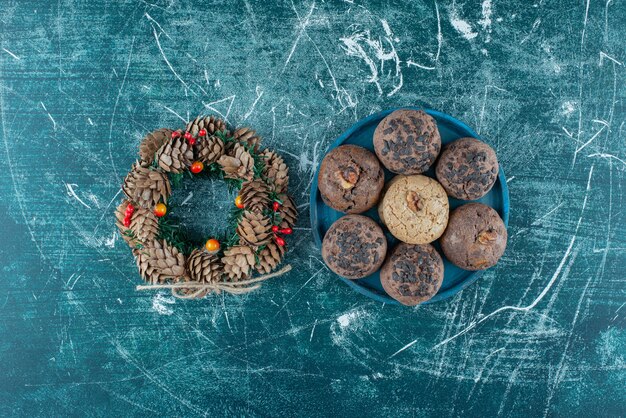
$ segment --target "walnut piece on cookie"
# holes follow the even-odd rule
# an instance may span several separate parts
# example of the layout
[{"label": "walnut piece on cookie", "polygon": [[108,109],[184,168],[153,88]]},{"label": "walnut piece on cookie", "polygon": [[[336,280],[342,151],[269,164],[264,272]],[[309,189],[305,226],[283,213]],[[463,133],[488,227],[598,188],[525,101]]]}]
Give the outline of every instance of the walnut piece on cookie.
[{"label": "walnut piece on cookie", "polygon": [[379,211],[385,224],[389,230],[397,239],[410,244],[427,244],[437,239],[443,234],[448,221],[449,207],[448,198],[442,186],[435,180],[422,175],[402,176],[391,184],[385,194]]}]

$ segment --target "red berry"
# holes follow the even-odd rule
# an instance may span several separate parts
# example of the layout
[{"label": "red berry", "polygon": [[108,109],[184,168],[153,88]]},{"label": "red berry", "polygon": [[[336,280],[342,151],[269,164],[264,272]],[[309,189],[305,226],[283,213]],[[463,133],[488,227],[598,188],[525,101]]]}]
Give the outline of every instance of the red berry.
[{"label": "red berry", "polygon": [[131,222],[130,218],[125,218],[123,224],[124,222],[124,226],[128,228],[129,227]]},{"label": "red berry", "polygon": [[271,227],[273,233],[275,233],[279,232],[279,227],[277,225],[273,225],[272,228]]},{"label": "red berry", "polygon": [[190,138],[192,139],[188,139],[188,143],[193,146],[196,142],[196,139],[194,138]]},{"label": "red berry", "polygon": [[274,203],[273,201],[273,210],[274,212],[278,211],[280,207],[280,203],[275,201]]},{"label": "red berry", "polygon": [[180,136],[180,132],[179,131],[176,131],[172,132],[172,136],[171,134],[172,139],[176,138]]},{"label": "red berry", "polygon": [[282,229],[279,232],[282,234],[289,235],[293,233],[293,232],[292,228],[288,228],[290,227]]},{"label": "red berry", "polygon": [[206,136],[206,132],[207,133],[205,129],[201,129],[198,133],[198,137],[199,136],[203,137]]},{"label": "red berry", "polygon": [[190,140],[193,138],[192,134],[189,132],[185,132],[184,137],[185,139]]},{"label": "red berry", "polygon": [[204,164],[200,161],[197,161],[193,162],[190,168],[190,171],[195,174],[197,174],[201,172],[204,168]]},{"label": "red berry", "polygon": [[282,246],[280,247],[285,246],[285,241],[282,237],[278,236],[275,236],[274,239],[277,245]]}]

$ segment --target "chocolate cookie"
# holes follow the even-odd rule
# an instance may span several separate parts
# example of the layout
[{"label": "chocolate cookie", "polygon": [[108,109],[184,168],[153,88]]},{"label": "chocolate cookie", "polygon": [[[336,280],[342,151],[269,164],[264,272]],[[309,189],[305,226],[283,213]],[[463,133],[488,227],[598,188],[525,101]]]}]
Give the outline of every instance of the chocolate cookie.
[{"label": "chocolate cookie", "polygon": [[387,293],[402,304],[411,306],[416,305],[433,297],[438,291],[441,286],[444,275],[444,265],[442,259],[433,246],[428,244],[420,245],[415,245],[400,243],[393,250],[381,270],[380,275],[381,284]]},{"label": "chocolate cookie", "polygon": [[353,145],[342,145],[330,151],[324,158],[321,164],[318,179],[318,185],[323,201],[329,206],[336,210],[347,213],[361,213],[375,206],[379,199],[381,191],[384,185],[384,174],[381,166],[374,154],[364,148]]},{"label": "chocolate cookie", "polygon": [[375,130],[373,142],[376,154],[385,167],[394,173],[403,174],[420,174],[428,170],[439,154],[441,147],[441,138],[435,120],[425,112],[406,109],[401,109],[393,112],[384,118],[379,124]]},{"label": "chocolate cookie", "polygon": [[454,264],[466,270],[483,270],[495,265],[505,251],[507,240],[507,231],[502,220],[496,211],[490,207],[479,203],[470,203],[459,207],[451,213],[447,229],[440,240],[442,250],[447,258]]},{"label": "chocolate cookie", "polygon": [[491,190],[497,178],[499,167],[495,152],[488,144],[473,138],[462,138],[453,142],[444,149],[436,167],[436,176],[449,195],[455,198],[465,200],[475,200],[481,198]]},{"label": "chocolate cookie", "polygon": [[404,242],[412,244],[424,244],[432,242],[441,236],[446,228],[449,212],[448,198],[442,186],[435,180],[422,175],[403,176],[393,181],[386,193],[382,202],[382,219],[389,230],[395,237]]},{"label": "chocolate cookie", "polygon": [[334,272],[343,277],[350,279],[357,279],[365,277],[377,271],[383,263],[387,249],[387,243],[382,230],[372,219],[359,215],[347,215],[334,222],[325,235],[322,245],[322,256],[327,266]]}]

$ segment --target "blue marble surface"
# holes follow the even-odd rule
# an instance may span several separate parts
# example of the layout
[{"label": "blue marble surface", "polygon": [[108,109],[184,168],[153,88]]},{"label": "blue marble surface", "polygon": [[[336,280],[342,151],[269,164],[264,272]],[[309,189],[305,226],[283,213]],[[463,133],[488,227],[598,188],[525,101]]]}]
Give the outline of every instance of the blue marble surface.
[{"label": "blue marble surface", "polygon": [[[626,300],[625,121],[626,5],[623,0],[438,2],[428,1],[264,2],[260,1],[96,0],[22,1],[4,0],[0,9],[0,189],[2,284],[0,292],[0,415],[35,416],[209,415],[284,416],[622,416],[626,414]],[[313,175],[327,147],[357,120],[386,108],[428,104],[469,124],[496,150],[506,173],[510,196],[509,246],[501,262],[471,286],[445,302],[410,309],[373,302],[347,287],[324,267],[309,231],[308,194]],[[290,188],[302,213],[287,254],[294,271],[243,297],[219,296],[200,301],[177,301],[168,294],[134,291],[140,281],[132,256],[113,225],[112,211],[121,199],[120,183],[134,161],[141,136],[157,127],[177,127],[202,112],[221,114],[233,124],[250,124],[263,136],[266,145],[281,151],[291,168]],[[233,204],[224,184],[205,182],[181,212],[188,224],[211,230],[221,224],[214,214]]]}]

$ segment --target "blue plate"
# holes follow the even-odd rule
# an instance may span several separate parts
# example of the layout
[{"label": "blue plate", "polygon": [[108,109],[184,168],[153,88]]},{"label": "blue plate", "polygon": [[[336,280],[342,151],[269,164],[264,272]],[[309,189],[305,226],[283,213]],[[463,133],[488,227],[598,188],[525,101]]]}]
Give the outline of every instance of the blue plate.
[{"label": "blue plate", "polygon": [[[322,240],[326,232],[334,222],[345,214],[331,208],[324,204],[318,189],[318,168],[311,187],[310,204],[310,217],[312,230],[316,244],[321,248]],[[481,276],[482,271],[473,272],[461,269],[455,266],[447,260],[441,251],[437,240],[433,244],[441,254],[444,261],[444,279],[438,294],[423,304],[438,302],[454,295],[476,281]],[[373,139],[374,130],[381,120],[396,109],[390,109],[369,116],[359,121],[343,134],[330,146],[329,151],[343,144],[352,144],[360,146],[374,152]],[[473,130],[462,122],[446,114],[437,111],[415,107],[407,107],[410,109],[423,110],[436,120],[443,146],[462,137],[481,138]],[[507,227],[509,218],[509,199],[505,176],[502,167],[500,167],[498,178],[492,189],[487,195],[476,201],[494,208],[499,214]],[[380,280],[379,271],[373,274],[358,280],[341,279],[355,290],[364,295],[380,302],[399,304],[396,300],[390,297],[383,289]],[[393,248],[398,241],[383,226],[388,242],[388,249]],[[362,214],[373,219],[381,225],[376,207]],[[453,209],[468,202],[449,198],[450,208]],[[395,175],[385,169],[385,181],[388,181]],[[434,165],[425,175],[435,178]]]}]

